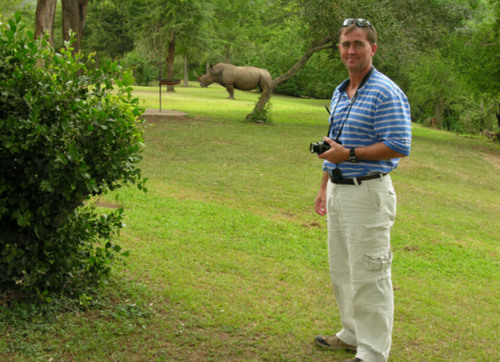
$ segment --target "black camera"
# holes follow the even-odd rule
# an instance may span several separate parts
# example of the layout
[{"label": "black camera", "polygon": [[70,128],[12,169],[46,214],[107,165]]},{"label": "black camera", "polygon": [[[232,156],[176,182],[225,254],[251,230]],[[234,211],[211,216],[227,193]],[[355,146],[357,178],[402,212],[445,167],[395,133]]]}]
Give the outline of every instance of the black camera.
[{"label": "black camera", "polygon": [[[329,144],[325,141],[321,141],[319,142],[310,144],[310,153],[314,153],[321,154],[331,148]],[[341,144],[341,142],[337,141],[333,141],[339,144]]]},{"label": "black camera", "polygon": [[310,144],[310,152],[313,153],[321,154],[326,151],[330,149],[330,145],[325,141],[321,141],[319,142]]}]

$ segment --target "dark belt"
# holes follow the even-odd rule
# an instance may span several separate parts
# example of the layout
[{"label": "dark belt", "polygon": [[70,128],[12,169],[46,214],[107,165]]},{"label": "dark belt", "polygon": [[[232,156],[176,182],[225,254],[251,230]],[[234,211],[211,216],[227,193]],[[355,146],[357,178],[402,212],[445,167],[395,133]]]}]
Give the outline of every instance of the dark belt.
[{"label": "dark belt", "polygon": [[381,178],[387,175],[387,173],[383,173],[385,174],[377,174],[366,176],[357,177],[351,178],[342,178],[335,180],[332,178],[330,173],[330,178],[332,182],[336,184],[351,185],[357,185],[361,184],[362,181],[370,180],[374,179]]}]

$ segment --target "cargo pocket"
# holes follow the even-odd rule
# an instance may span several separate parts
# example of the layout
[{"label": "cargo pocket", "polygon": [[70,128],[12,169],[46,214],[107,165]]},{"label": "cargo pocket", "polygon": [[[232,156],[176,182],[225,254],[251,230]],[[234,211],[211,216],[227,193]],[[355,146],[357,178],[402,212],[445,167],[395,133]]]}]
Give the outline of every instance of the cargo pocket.
[{"label": "cargo pocket", "polygon": [[385,252],[389,248],[390,250],[390,232],[393,226],[394,222],[389,215],[381,215],[377,220],[370,224],[365,224],[363,229],[363,233],[360,238],[361,243],[365,245],[365,252],[369,250],[373,250],[375,254],[379,254],[375,252],[383,250]]},{"label": "cargo pocket", "polygon": [[382,271],[388,269],[392,264],[393,255],[390,249],[382,253],[372,254],[365,254],[365,266],[366,270],[371,271]]}]

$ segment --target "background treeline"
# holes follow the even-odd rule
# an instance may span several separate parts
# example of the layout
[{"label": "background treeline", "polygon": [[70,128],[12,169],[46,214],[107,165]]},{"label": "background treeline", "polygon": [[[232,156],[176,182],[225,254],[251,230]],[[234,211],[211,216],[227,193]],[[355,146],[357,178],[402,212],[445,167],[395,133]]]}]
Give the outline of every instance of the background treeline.
[{"label": "background treeline", "polygon": [[[274,78],[288,71],[314,43],[329,35],[333,39],[343,19],[347,17],[365,17],[374,24],[379,34],[379,49],[374,61],[376,67],[396,81],[409,96],[414,120],[457,132],[476,133],[483,131],[497,132],[500,125],[500,0],[308,0],[89,0],[82,49],[86,53],[95,52],[100,62],[110,59],[122,61],[125,65],[133,67],[137,83],[143,85],[157,81],[160,63],[165,68],[168,56],[175,54],[173,77],[195,79],[192,70],[203,74],[207,63],[226,62],[238,65],[252,65],[268,69]],[[339,59],[337,49],[333,48],[316,52],[294,77],[276,89],[278,93],[302,97],[329,98],[335,86],[348,76]],[[27,26],[33,28],[37,1],[0,1],[0,10],[4,19],[15,11],[22,10],[24,22],[33,19]],[[55,31],[54,47],[62,46],[62,34]],[[60,29],[61,16],[57,15],[55,29]],[[169,74],[168,69],[163,68],[163,75]]]}]

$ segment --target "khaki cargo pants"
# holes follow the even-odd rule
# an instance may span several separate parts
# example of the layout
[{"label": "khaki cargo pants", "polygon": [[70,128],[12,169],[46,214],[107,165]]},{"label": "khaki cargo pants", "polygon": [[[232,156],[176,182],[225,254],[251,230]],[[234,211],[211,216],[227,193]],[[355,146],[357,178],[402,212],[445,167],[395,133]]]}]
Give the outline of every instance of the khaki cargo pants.
[{"label": "khaki cargo pants", "polygon": [[396,196],[390,175],[377,179],[362,181],[360,185],[339,185],[328,182],[327,200],[328,216],[328,245],[330,270],[334,294],[339,308],[343,329],[336,335],[344,342],[358,347],[356,356],[367,362],[378,361],[387,361],[391,346],[394,308],[391,274],[392,253],[390,246],[390,232],[395,220],[396,206]]}]

